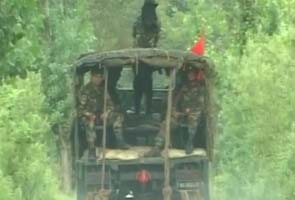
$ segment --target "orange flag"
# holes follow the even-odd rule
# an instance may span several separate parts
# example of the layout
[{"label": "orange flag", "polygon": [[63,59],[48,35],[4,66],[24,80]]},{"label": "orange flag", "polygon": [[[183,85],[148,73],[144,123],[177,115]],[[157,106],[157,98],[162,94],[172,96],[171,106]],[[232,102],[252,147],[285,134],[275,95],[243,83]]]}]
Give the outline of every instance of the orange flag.
[{"label": "orange flag", "polygon": [[205,51],[205,39],[206,41],[205,35],[206,34],[202,33],[198,41],[192,46],[191,51],[193,53],[197,55],[201,55],[200,56],[204,55]]}]

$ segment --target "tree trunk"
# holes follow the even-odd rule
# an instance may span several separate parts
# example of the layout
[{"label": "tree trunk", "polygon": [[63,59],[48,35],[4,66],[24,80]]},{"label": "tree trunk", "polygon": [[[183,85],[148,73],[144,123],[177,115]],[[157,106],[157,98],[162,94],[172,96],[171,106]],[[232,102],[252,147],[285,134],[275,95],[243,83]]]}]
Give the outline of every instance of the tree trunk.
[{"label": "tree trunk", "polygon": [[[71,154],[70,135],[70,130],[69,126],[66,126],[66,124],[59,123],[54,126],[53,129],[58,138],[57,144],[58,146],[60,158],[60,175],[62,183],[61,187],[62,189],[65,193],[69,193],[71,191],[72,185],[72,173]],[[40,3],[40,8],[42,11],[44,15],[43,23],[44,27],[43,37],[46,44],[46,45],[50,51],[49,52],[49,56],[50,62],[54,62],[54,56],[53,58],[54,53],[52,50],[53,45],[55,38],[52,29],[50,21],[50,1],[48,0],[41,0]]]},{"label": "tree trunk", "polygon": [[49,5],[49,0],[41,0],[40,2],[40,6],[43,12],[44,16],[43,23],[44,27],[44,31],[43,36],[44,34],[43,38],[47,40],[44,40],[48,42],[48,46],[51,46],[51,41],[53,40],[51,32],[50,22]]},{"label": "tree trunk", "polygon": [[248,38],[247,39],[247,35],[248,31],[256,31],[256,24],[255,11],[256,13],[255,4],[255,0],[241,0],[239,1],[241,13],[240,30],[240,34],[239,38],[240,44],[240,51],[241,55],[243,55],[244,47],[246,46]]},{"label": "tree trunk", "polygon": [[62,185],[62,190],[66,193],[70,193],[70,192],[72,188],[72,167],[71,163],[72,158],[71,153],[71,148],[69,139],[67,136],[68,134],[62,131],[64,130],[60,129],[59,130],[59,136],[60,156],[61,169]]}]

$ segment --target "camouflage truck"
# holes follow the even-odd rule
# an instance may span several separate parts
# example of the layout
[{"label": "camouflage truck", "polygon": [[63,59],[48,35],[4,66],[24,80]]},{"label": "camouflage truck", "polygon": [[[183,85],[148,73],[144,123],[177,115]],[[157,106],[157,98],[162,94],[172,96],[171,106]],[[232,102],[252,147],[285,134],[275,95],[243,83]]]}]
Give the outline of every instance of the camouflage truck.
[{"label": "camouflage truck", "polygon": [[[87,78],[88,72],[95,68],[103,68],[106,75],[106,88],[116,103],[120,103],[122,110],[125,114],[124,136],[131,147],[127,150],[116,149],[111,129],[102,124],[97,126],[97,145],[101,153],[94,161],[82,155],[87,145],[85,141],[85,131],[78,118],[76,121],[73,136],[77,194],[77,200],[96,199],[110,199],[114,200],[131,199],[180,199],[209,200],[209,165],[212,159],[213,145],[213,138],[215,127],[215,115],[213,95],[213,81],[214,72],[213,65],[209,58],[195,55],[189,52],[173,50],[151,49],[126,49],[99,53],[91,53],[81,56],[74,65],[75,69],[75,89],[76,97]],[[184,150],[184,143],[186,135],[186,127],[181,125],[175,130],[167,131],[165,147],[160,157],[146,157],[142,156],[154,143],[154,139],[159,130],[161,121],[170,117],[172,92],[178,88],[182,81],[182,68],[185,65],[203,69],[205,73],[206,91],[206,106],[194,143],[194,150],[192,154],[186,155]],[[153,111],[148,117],[144,114],[134,114],[133,108],[132,68],[140,67],[138,62],[142,62],[154,68]],[[162,75],[158,75],[157,70],[167,72]]]}]

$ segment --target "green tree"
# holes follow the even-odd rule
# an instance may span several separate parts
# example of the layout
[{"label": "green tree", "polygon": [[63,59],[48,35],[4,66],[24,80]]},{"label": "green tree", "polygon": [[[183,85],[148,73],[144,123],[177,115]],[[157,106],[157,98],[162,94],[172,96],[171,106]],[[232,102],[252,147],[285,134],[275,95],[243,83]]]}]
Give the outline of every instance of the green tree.
[{"label": "green tree", "polygon": [[72,65],[79,56],[80,54],[91,51],[94,46],[96,39],[93,33],[93,29],[90,23],[89,16],[87,11],[88,3],[86,2],[74,4],[71,10],[65,7],[64,2],[50,2],[46,0],[43,7],[44,19],[44,31],[42,35],[44,36],[44,46],[47,47],[47,58],[42,64],[41,72],[42,80],[42,90],[46,97],[44,104],[45,112],[49,114],[52,130],[57,136],[57,142],[60,152],[59,152],[61,167],[61,174],[63,182],[63,190],[69,192],[72,184],[71,177],[72,177],[71,170],[71,153],[70,144],[71,124],[75,115],[73,105],[73,89],[72,84],[73,73]]},{"label": "green tree", "polygon": [[53,144],[48,116],[42,112],[42,105],[44,98],[40,90],[40,77],[35,74],[29,74],[28,78],[24,80],[17,78],[13,84],[5,84],[1,86],[0,95],[1,110],[0,115],[0,182],[2,183],[0,187],[0,195],[1,199],[32,200],[46,199],[49,200],[56,200],[61,199],[58,190],[57,180],[53,170],[54,165],[53,160],[49,158],[50,150],[49,146]]},{"label": "green tree", "polygon": [[18,75],[25,77],[28,70],[31,71],[37,71],[39,68],[38,64],[43,57],[42,47],[40,46],[40,42],[38,38],[39,33],[42,28],[41,14],[38,9],[38,1],[29,0],[21,3],[17,1],[4,0],[0,2],[0,22],[1,26],[0,31],[0,44],[1,48],[0,53],[0,61],[1,65],[0,72],[0,80],[7,77],[14,77]]}]

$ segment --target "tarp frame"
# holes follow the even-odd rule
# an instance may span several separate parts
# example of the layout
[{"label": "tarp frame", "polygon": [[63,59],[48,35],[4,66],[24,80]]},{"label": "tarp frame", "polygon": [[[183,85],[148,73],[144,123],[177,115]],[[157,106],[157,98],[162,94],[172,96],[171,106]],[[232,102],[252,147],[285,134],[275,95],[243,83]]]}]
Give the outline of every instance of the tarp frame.
[{"label": "tarp frame", "polygon": [[203,56],[199,56],[187,51],[169,50],[158,49],[148,48],[144,49],[138,48],[133,49],[127,49],[112,51],[97,53],[91,53],[82,55],[74,65],[76,74],[83,74],[89,71],[94,68],[98,68],[100,65],[105,68],[120,67],[131,67],[136,65],[136,62],[142,62],[147,64],[155,68],[178,68],[179,66],[178,61],[181,60],[184,62],[180,66],[187,66],[199,68],[207,68],[210,72],[212,68],[212,64],[209,58]]}]

